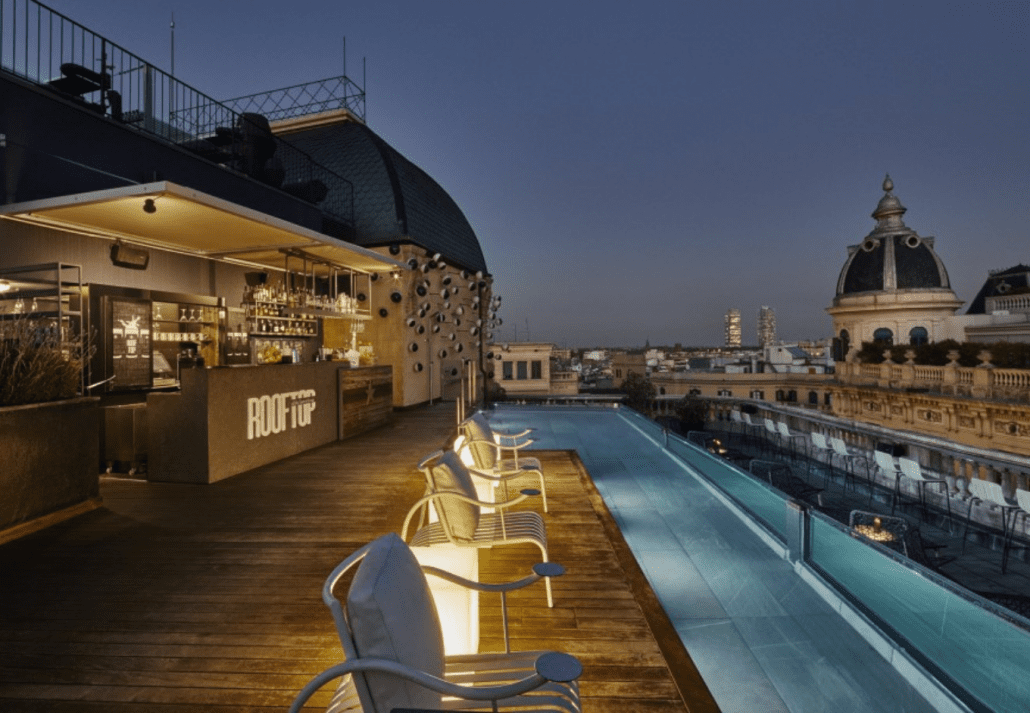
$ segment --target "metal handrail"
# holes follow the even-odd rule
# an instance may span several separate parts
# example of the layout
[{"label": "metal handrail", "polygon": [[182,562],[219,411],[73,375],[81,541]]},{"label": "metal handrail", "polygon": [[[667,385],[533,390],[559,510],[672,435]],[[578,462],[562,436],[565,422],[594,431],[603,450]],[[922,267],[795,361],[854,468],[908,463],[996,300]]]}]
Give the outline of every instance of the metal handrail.
[{"label": "metal handrail", "polygon": [[254,122],[251,117],[211,98],[109,40],[35,0],[0,0],[0,70],[41,86],[86,109],[173,144],[319,206],[321,210],[352,231],[355,225],[353,184],[279,136],[264,137],[273,143],[274,166],[252,165],[247,156],[251,154]]}]

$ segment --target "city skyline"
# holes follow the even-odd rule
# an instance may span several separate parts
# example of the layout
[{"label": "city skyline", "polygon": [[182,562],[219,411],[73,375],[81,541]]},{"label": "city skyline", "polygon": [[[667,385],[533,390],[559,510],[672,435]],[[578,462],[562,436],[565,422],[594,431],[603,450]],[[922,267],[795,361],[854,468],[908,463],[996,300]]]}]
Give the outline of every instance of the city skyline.
[{"label": "city skyline", "polygon": [[497,342],[520,336],[563,345],[722,344],[726,305],[755,316],[762,304],[776,307],[778,340],[829,338],[832,323],[826,313],[847,251],[870,232],[884,174],[891,173],[910,228],[935,239],[957,295],[969,304],[990,270],[1028,262],[1025,227],[1030,219],[1030,141],[1027,134],[1030,4],[905,2],[775,5],[741,2],[702,6],[662,1],[640,7],[604,2],[589,5],[384,2],[340,5],[323,1],[297,2],[287,15],[271,4],[101,0],[85,5],[63,0],[46,4],[164,68],[170,67],[170,12],[175,12],[175,75],[217,99],[298,84],[343,73],[343,36],[347,36],[347,75],[367,84],[369,127],[437,180],[453,197],[476,230],[503,305]]}]

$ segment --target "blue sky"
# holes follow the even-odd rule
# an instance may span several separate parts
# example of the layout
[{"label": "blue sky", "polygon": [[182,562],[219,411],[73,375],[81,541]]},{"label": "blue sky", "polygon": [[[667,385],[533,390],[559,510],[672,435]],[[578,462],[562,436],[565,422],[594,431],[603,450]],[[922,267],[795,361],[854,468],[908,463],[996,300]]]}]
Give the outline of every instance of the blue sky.
[{"label": "blue sky", "polygon": [[499,340],[530,339],[566,345],[721,344],[724,312],[732,306],[742,310],[745,342],[753,343],[759,306],[775,308],[781,340],[828,337],[829,307],[847,248],[869,233],[884,174],[890,172],[909,227],[933,237],[960,299],[971,300],[991,269],[1030,262],[1030,2],[882,2],[702,2],[364,1],[297,0],[288,4],[258,0],[54,0],[48,5],[167,70],[170,56],[169,19],[175,12],[176,76],[215,98],[228,98],[342,74],[342,37],[347,37],[347,74],[361,82],[363,57],[367,59],[368,124],[434,178],[456,199],[477,232],[503,303]]}]

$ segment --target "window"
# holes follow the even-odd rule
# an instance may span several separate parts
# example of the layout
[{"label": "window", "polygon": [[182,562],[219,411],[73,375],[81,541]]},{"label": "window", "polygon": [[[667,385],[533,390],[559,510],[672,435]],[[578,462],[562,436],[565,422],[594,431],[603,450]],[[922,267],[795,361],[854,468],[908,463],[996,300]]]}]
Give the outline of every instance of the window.
[{"label": "window", "polygon": [[750,398],[758,400],[764,400],[764,391],[760,390],[752,390],[750,394]]},{"label": "window", "polygon": [[513,377],[513,363],[509,361],[504,361],[502,364],[502,380],[511,380]]},{"label": "window", "polygon": [[718,390],[717,395],[723,397],[732,397],[732,391],[727,389],[722,389]]},{"label": "window", "polygon": [[517,375],[517,380],[527,380],[527,361],[519,361],[516,363]]},{"label": "window", "polygon": [[893,333],[890,329],[884,328],[877,328],[874,332],[873,336],[874,342],[880,345],[890,347],[888,346],[893,346]]},{"label": "window", "polygon": [[531,378],[537,380],[542,379],[542,362],[539,360],[535,360],[530,363],[531,369]]},{"label": "window", "polygon": [[926,344],[928,341],[928,331],[922,327],[914,327],[909,333],[909,337],[910,345],[915,346],[920,346]]},{"label": "window", "polygon": [[808,395],[808,402],[810,405],[817,406],[819,405],[819,397],[817,391],[810,391]]}]

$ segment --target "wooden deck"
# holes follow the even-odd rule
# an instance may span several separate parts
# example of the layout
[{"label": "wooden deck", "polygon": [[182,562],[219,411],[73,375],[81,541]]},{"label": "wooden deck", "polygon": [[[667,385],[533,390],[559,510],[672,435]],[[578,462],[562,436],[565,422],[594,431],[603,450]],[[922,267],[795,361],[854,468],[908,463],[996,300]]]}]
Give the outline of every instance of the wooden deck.
[{"label": "wooden deck", "polygon": [[[445,443],[453,430],[453,404],[398,413],[391,425],[212,485],[153,484],[107,480],[101,485],[104,507],[0,547],[0,711],[216,713],[284,710],[306,680],[342,657],[329,614],[319,597],[327,572],[354,549],[383,533],[399,530],[407,509],[423,492],[417,461]],[[717,709],[574,453],[539,453],[546,467],[551,513],[546,517],[552,559],[565,565],[569,573],[554,582],[555,609],[547,610],[542,584],[509,597],[514,649],[560,649],[579,656],[585,665],[582,687],[585,711],[713,711]],[[539,559],[535,547],[497,548],[481,553],[481,578],[491,580],[513,579]],[[498,598],[482,597],[482,649],[502,648]]]}]

